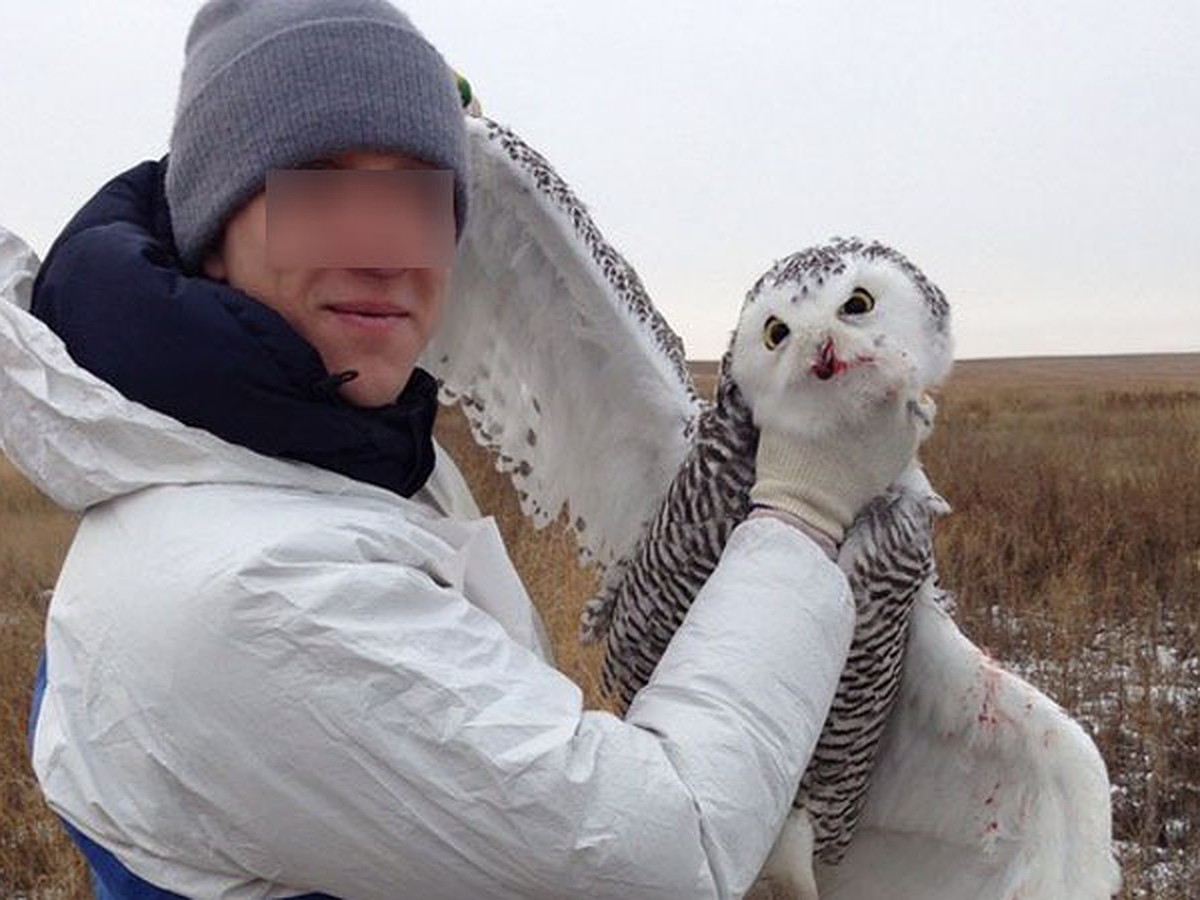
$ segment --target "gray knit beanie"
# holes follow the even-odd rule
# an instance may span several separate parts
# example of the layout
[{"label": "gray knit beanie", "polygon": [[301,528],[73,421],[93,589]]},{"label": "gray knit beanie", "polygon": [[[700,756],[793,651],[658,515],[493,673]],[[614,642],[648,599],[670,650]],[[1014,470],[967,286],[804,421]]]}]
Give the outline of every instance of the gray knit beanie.
[{"label": "gray knit beanie", "polygon": [[403,153],[455,172],[455,209],[457,232],[461,235],[467,212],[468,173],[464,118],[453,72],[403,13],[384,0],[212,0],[199,10],[189,31],[166,177],[166,194],[177,246],[185,266],[196,269],[230,216],[263,187],[268,169],[289,167],[356,149]]}]

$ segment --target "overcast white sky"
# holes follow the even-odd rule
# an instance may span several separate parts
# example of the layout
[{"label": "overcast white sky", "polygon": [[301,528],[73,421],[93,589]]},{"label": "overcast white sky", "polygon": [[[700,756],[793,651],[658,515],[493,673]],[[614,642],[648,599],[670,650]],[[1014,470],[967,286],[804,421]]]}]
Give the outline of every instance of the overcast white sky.
[{"label": "overcast white sky", "polygon": [[[696,358],[714,358],[723,350],[746,289],[775,258],[840,233],[882,239],[906,253],[949,295],[961,357],[1200,350],[1200,4],[1193,0],[997,0],[821,0],[538,2],[534,0],[408,0],[399,4],[475,87],[489,116],[509,125],[548,157],[591,209],[599,226],[640,272],[652,296]],[[70,215],[108,178],[139,161],[166,152],[187,25],[199,3],[192,0],[0,0],[0,221],[43,252]]]}]

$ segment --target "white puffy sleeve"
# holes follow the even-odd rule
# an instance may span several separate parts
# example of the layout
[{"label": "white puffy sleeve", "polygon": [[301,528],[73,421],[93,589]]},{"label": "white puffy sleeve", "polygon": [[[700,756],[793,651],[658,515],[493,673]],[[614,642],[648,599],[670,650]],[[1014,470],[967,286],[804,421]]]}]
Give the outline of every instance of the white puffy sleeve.
[{"label": "white puffy sleeve", "polygon": [[17,236],[0,225],[0,302],[7,301],[14,303],[21,309],[28,310],[31,298],[33,282],[40,263],[35,253]]},{"label": "white puffy sleeve", "polygon": [[[328,551],[317,562],[302,541],[263,550],[219,586],[207,583],[204,603],[136,601],[107,626],[122,631],[111,655],[91,659],[92,672],[74,671],[63,650],[84,630],[96,635],[96,604],[72,604],[82,585],[64,576],[51,626],[51,679],[55,698],[94,691],[88,752],[106,795],[70,811],[77,824],[144,878],[187,895],[280,896],[314,890],[354,898],[571,897],[737,897],[750,886],[777,835],[832,698],[853,628],[853,609],[844,576],[809,540],[779,522],[754,520],[737,528],[716,571],[627,720],[583,708],[579,688],[517,643],[462,594],[415,566],[362,558],[331,565]],[[55,714],[42,715],[35,763],[52,799],[62,738]],[[96,509],[86,519],[68,571],[104,573],[90,529],[121,526]],[[164,590],[179,583],[160,568]]]}]

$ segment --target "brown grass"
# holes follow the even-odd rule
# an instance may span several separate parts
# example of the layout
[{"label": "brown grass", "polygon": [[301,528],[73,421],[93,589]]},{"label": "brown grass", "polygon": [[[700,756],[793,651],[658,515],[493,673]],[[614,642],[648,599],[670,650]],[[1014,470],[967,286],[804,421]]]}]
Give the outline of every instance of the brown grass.
[{"label": "brown grass", "polygon": [[941,528],[936,546],[944,581],[958,592],[960,620],[967,634],[1043,688],[1088,725],[1107,762],[1114,786],[1114,827],[1121,844],[1127,896],[1185,898],[1200,895],[1200,574],[1200,356],[1139,363],[1136,359],[1066,361],[1057,371],[1039,371],[1040,365],[1013,366],[1008,373],[996,363],[961,366],[946,393],[938,428],[925,455],[932,480],[956,508]]},{"label": "brown grass", "polygon": [[[971,637],[1045,689],[1084,722],[1100,745],[1114,782],[1114,813],[1126,881],[1123,897],[1183,899],[1200,893],[1200,532],[1200,356],[962,363],[942,396],[938,430],[923,454],[933,481],[956,508],[937,536],[942,580],[958,594],[960,622]],[[29,689],[41,637],[41,589],[51,584],[74,525],[0,462],[0,651],[5,804],[0,852],[0,896],[85,898],[87,877],[41,802],[30,776],[24,738]],[[513,493],[482,452],[465,440],[465,422],[455,414],[442,416],[438,432],[461,461],[484,509],[496,515],[507,544],[552,634],[560,667],[583,686],[589,704],[596,705],[597,653],[582,653],[574,638],[578,608],[594,589],[594,577],[574,565],[574,544],[561,527],[535,533],[521,520]]]},{"label": "brown grass", "polygon": [[52,586],[74,529],[74,519],[56,510],[0,457],[0,757],[4,762],[0,774],[4,803],[0,837],[0,897],[72,898],[88,896],[86,870],[46,808],[29,770],[26,742],[26,729],[33,679],[42,642],[44,612],[43,589]]}]

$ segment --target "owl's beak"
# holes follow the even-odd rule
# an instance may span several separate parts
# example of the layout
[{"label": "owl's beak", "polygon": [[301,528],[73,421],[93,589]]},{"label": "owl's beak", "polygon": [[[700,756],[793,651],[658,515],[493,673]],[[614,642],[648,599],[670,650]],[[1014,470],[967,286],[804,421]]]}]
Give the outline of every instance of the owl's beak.
[{"label": "owl's beak", "polygon": [[828,380],[848,367],[846,363],[837,357],[832,338],[827,338],[818,351],[818,355],[811,368],[814,375],[822,381]]}]

